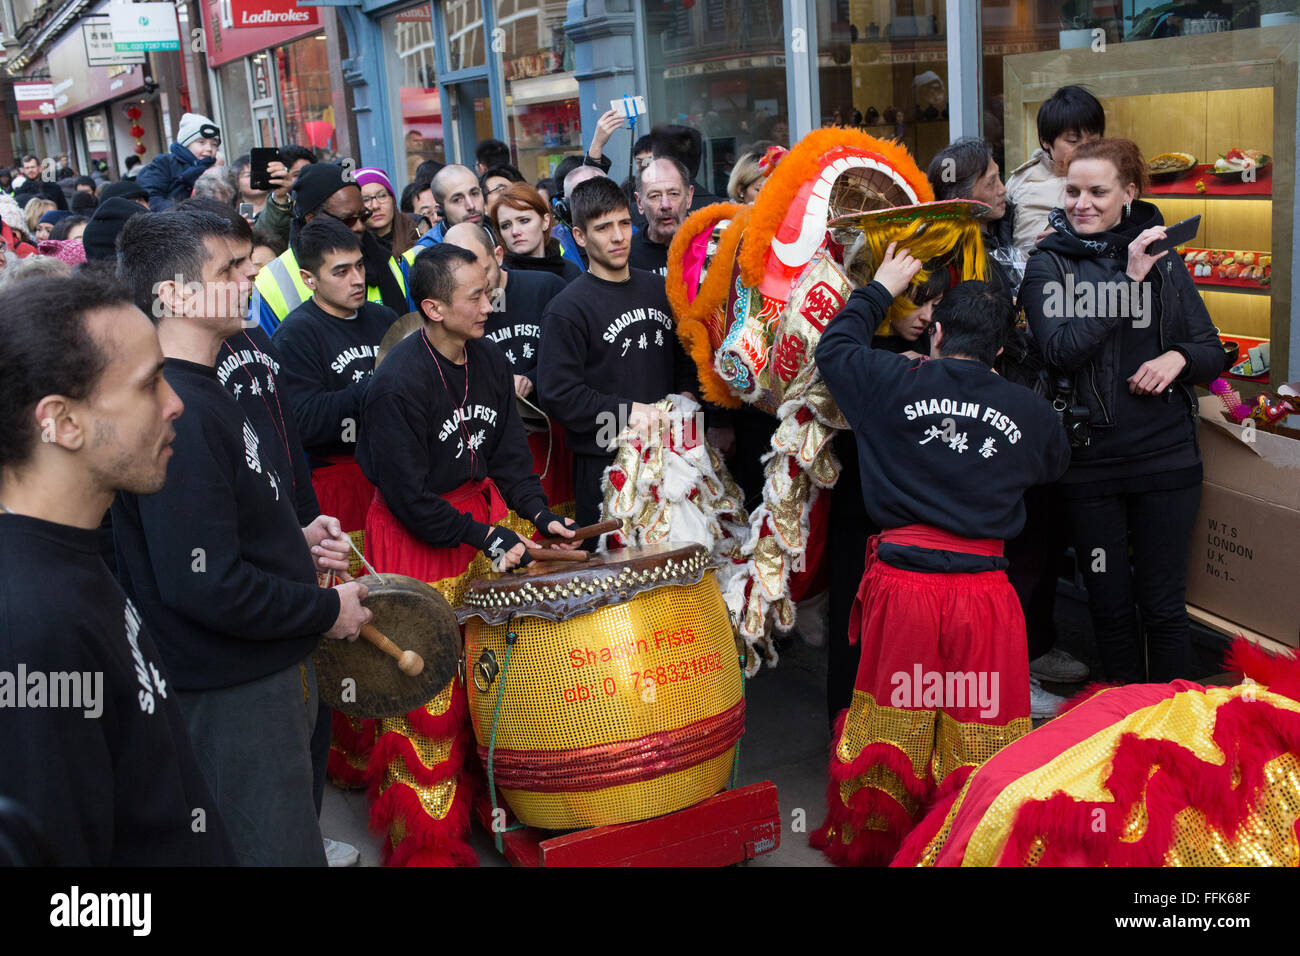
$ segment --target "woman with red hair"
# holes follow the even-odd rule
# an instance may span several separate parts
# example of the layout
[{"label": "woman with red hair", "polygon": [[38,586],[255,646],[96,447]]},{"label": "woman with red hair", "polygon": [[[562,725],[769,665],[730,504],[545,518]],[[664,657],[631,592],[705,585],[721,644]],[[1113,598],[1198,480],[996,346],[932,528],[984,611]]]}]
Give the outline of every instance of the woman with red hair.
[{"label": "woman with red hair", "polygon": [[560,244],[551,238],[552,217],[542,196],[534,187],[524,182],[512,184],[494,198],[488,209],[489,220],[500,238],[505,250],[503,266],[508,270],[527,270],[552,272],[568,282],[582,274],[582,267],[575,262],[563,256]]}]

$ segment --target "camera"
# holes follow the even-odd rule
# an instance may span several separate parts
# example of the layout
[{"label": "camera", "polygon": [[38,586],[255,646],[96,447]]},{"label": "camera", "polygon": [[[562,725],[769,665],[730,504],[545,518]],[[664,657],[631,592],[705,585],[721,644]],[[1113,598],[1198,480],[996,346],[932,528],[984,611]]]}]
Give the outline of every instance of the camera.
[{"label": "camera", "polygon": [[1053,407],[1059,415],[1071,447],[1085,447],[1089,445],[1091,436],[1091,412],[1086,406],[1076,403],[1073,382],[1067,377],[1060,377],[1056,382]]}]

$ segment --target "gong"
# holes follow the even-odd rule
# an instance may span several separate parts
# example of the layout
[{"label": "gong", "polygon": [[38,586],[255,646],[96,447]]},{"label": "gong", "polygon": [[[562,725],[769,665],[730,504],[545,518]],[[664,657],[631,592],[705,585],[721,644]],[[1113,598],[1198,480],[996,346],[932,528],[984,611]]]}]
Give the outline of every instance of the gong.
[{"label": "gong", "polygon": [[461,652],[461,636],[455,613],[437,590],[416,578],[384,573],[360,579],[370,591],[363,603],[374,615],[357,640],[323,639],[316,648],[315,659],[320,697],[332,707],[349,716],[371,718],[402,716],[432,699],[455,677]]}]

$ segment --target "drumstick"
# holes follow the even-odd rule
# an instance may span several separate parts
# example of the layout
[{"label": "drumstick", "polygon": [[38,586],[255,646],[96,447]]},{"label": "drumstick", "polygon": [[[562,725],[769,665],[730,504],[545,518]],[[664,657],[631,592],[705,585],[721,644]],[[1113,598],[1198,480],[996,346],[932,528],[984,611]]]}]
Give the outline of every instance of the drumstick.
[{"label": "drumstick", "polygon": [[574,540],[580,541],[606,533],[617,530],[623,525],[619,519],[609,519],[598,523],[584,527],[573,529],[575,533],[572,539],[559,536],[546,536],[541,539],[541,544],[547,546]]},{"label": "drumstick", "polygon": [[400,670],[408,676],[416,676],[422,672],[425,662],[419,654],[410,650],[403,650],[398,647],[385,635],[371,624],[367,623],[361,626],[360,634],[380,650],[396,659]]},{"label": "drumstick", "polygon": [[581,550],[563,550],[556,548],[541,548],[527,547],[526,554],[535,561],[585,562],[588,558],[588,552]]}]

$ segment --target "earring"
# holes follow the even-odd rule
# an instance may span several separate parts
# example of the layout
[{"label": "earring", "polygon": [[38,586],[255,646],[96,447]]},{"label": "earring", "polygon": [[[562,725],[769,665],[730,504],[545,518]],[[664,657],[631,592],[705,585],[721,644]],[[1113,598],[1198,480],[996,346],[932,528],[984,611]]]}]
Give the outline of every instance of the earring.
[{"label": "earring", "polygon": [[1130,216],[1131,212],[1131,203],[1127,202],[1124,205],[1124,213],[1125,217]]}]

